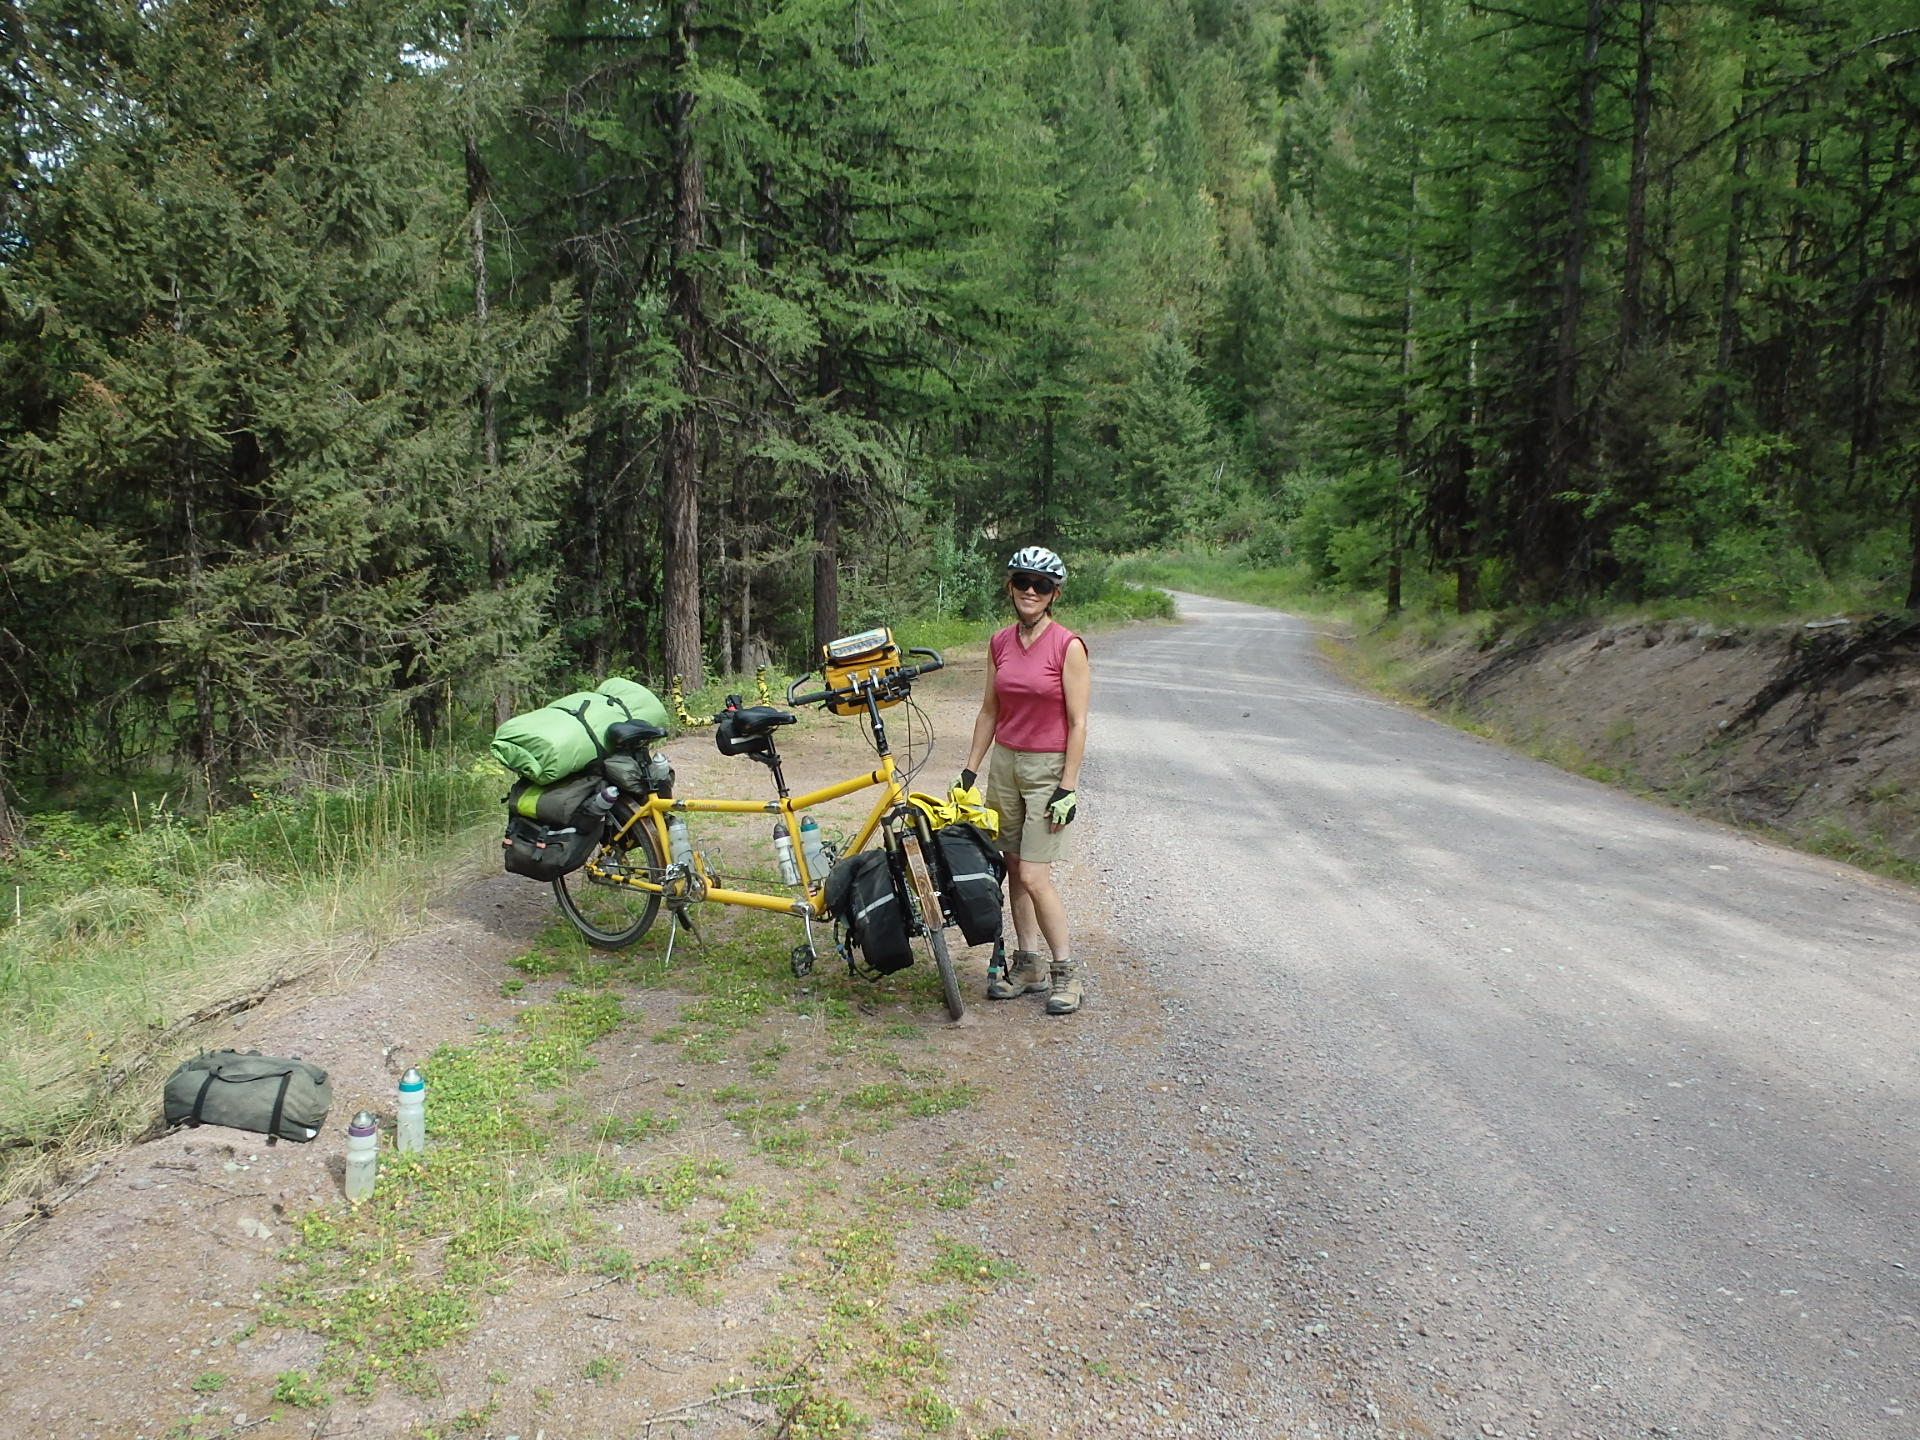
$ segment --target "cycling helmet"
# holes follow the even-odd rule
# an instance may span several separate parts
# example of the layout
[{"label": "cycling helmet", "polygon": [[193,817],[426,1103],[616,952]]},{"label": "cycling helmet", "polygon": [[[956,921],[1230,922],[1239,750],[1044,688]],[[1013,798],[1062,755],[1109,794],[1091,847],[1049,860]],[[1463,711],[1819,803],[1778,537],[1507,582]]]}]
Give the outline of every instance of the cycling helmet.
[{"label": "cycling helmet", "polygon": [[1058,556],[1050,550],[1039,546],[1029,546],[1016,551],[1006,566],[1009,572],[1026,572],[1049,576],[1062,583],[1067,577],[1067,569]]}]

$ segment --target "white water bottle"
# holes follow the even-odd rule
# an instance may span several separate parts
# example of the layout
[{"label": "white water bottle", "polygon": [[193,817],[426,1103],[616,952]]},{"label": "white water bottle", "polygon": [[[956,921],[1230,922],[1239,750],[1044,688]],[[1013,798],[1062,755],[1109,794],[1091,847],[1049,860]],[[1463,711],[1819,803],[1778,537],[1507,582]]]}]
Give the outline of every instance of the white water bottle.
[{"label": "white water bottle", "polygon": [[425,1088],[424,1079],[418,1069],[410,1067],[403,1076],[399,1085],[398,1115],[396,1129],[396,1150],[403,1153],[424,1151],[425,1146]]},{"label": "white water bottle", "polygon": [[781,882],[789,886],[799,884],[799,872],[796,864],[793,844],[784,820],[775,822],[773,830],[773,841]]},{"label": "white water bottle", "polygon": [[810,814],[803,817],[800,827],[801,841],[810,879],[816,884],[824,880],[829,867],[820,828]]},{"label": "white water bottle", "polygon": [[654,795],[671,796],[674,774],[671,764],[664,753],[654,752],[649,759],[646,772],[649,789]]},{"label": "white water bottle", "polygon": [[378,1163],[378,1126],[371,1112],[363,1110],[356,1114],[348,1127],[345,1170],[345,1193],[349,1201],[357,1204],[371,1197],[376,1182]]},{"label": "white water bottle", "polygon": [[683,817],[677,813],[668,815],[668,828],[672,862],[691,870],[693,866],[693,853],[687,826]]}]

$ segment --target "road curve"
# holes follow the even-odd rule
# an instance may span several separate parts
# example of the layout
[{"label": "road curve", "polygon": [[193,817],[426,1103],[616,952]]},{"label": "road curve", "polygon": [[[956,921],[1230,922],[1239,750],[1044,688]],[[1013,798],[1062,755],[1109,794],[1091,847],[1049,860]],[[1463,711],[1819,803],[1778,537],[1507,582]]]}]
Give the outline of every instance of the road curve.
[{"label": "road curve", "polygon": [[1239,1248],[1240,1284],[1323,1298],[1317,1329],[1412,1428],[1466,1435],[1920,1438],[1920,1070],[1915,1061],[1920,901],[1913,892],[1680,815],[1519,756],[1354,689],[1323,667],[1309,622],[1252,606],[1181,596],[1183,624],[1095,638],[1093,742],[1082,789],[1097,814],[1084,857],[1112,889],[1119,928],[1174,1014],[1183,1093],[1214,1165],[1234,1167],[1220,1220],[1275,1237]]}]

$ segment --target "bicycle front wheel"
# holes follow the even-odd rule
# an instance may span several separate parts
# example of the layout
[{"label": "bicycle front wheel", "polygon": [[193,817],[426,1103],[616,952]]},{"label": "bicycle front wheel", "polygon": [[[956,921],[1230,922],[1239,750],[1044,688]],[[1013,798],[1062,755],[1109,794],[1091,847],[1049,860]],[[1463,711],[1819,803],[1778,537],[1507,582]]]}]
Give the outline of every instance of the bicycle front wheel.
[{"label": "bicycle front wheel", "polygon": [[[655,834],[643,818],[617,839],[601,845],[589,866],[552,881],[559,908],[592,947],[616,951],[636,943],[654,923],[660,904],[660,893],[621,882],[618,876],[648,874],[655,878],[663,867]],[[596,869],[604,873],[598,878],[589,872]]]},{"label": "bicycle front wheel", "polygon": [[950,1020],[959,1021],[966,1011],[943,928],[944,916],[939,894],[933,879],[932,854],[933,844],[922,818],[916,827],[902,837],[902,847],[906,860],[907,877],[914,892],[915,909],[919,912],[922,933],[939,974],[944,1003]]},{"label": "bicycle front wheel", "polygon": [[964,1016],[965,1007],[944,931],[937,928],[929,928],[924,935],[939,975],[945,1007],[951,1021],[958,1021]]}]

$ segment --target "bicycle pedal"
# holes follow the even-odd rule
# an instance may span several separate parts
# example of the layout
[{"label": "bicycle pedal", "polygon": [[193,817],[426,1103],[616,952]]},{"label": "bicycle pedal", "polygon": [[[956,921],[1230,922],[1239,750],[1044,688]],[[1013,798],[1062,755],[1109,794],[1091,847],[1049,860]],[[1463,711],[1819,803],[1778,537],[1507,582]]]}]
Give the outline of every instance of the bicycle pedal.
[{"label": "bicycle pedal", "polygon": [[795,978],[805,978],[814,972],[817,957],[811,945],[803,943],[794,947],[790,954],[789,961],[790,967]]}]

